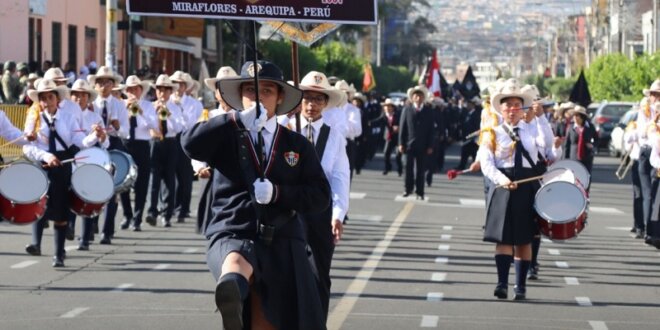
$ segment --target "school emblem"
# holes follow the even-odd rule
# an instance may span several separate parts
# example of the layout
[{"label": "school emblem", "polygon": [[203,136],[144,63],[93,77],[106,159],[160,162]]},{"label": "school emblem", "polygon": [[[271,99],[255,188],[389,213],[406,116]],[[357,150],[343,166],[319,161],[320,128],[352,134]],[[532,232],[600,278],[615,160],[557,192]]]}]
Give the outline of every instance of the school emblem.
[{"label": "school emblem", "polygon": [[314,78],[316,84],[318,85],[322,83],[323,79],[324,78],[320,75],[315,75]]},{"label": "school emblem", "polygon": [[[248,66],[247,70],[248,74],[252,77],[256,76],[255,75],[255,70],[254,63],[252,63]],[[262,70],[262,66],[261,65],[257,63],[256,73],[258,73]]]},{"label": "school emblem", "polygon": [[289,165],[292,167],[296,166],[299,160],[299,154],[292,151],[291,151],[284,153],[284,157],[288,165]]}]

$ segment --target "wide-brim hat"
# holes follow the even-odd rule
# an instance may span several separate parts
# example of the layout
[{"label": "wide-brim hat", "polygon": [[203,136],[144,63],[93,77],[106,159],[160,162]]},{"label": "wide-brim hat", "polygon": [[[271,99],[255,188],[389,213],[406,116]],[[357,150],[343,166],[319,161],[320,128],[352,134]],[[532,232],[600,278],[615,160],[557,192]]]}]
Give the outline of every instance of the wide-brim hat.
[{"label": "wide-brim hat", "polygon": [[29,82],[30,81],[34,81],[40,78],[38,74],[34,73],[30,73],[27,78]]},{"label": "wide-brim hat", "polygon": [[177,89],[178,88],[178,84],[172,81],[168,75],[164,74],[160,74],[157,78],[156,83],[153,85],[157,88],[158,87],[164,87],[168,88]]},{"label": "wide-brim hat", "polygon": [[351,101],[356,99],[359,100],[365,105],[367,104],[367,100],[366,96],[361,93],[355,93],[351,99]]},{"label": "wide-brim hat", "polygon": [[97,79],[104,78],[111,79],[116,83],[114,84],[119,84],[123,79],[124,78],[120,75],[113,72],[112,68],[105,66],[100,66],[97,71],[96,74],[88,75],[87,79],[89,83],[93,86],[95,85]]},{"label": "wide-brim hat", "polygon": [[62,85],[60,86],[57,85],[54,80],[45,78],[39,80],[35,85],[35,89],[28,90],[28,97],[32,100],[36,102],[38,101],[39,97],[38,97],[40,93],[49,92],[57,92],[59,96],[60,100],[62,100],[68,97],[68,88]]},{"label": "wide-brim hat", "polygon": [[83,79],[77,79],[73,84],[70,90],[72,92],[85,92],[89,94],[89,98],[90,100],[94,100],[96,99],[98,95],[97,91],[93,89],[89,82]]},{"label": "wide-brim hat", "polygon": [[132,75],[127,77],[125,83],[125,87],[134,87],[139,86],[142,88],[142,92],[140,96],[140,99],[144,98],[148,93],[151,87],[151,82],[146,80],[144,81],[135,75]]},{"label": "wide-brim hat", "polygon": [[311,91],[321,93],[327,95],[328,99],[326,109],[338,106],[342,100],[342,96],[343,92],[339,90],[334,88],[329,82],[325,74],[321,72],[315,71],[311,71],[303,77],[299,85],[299,89],[306,91]]},{"label": "wide-brim hat", "polygon": [[356,90],[349,85],[345,80],[338,80],[334,85],[335,88],[341,91],[347,96],[347,100],[352,99],[356,91]]},{"label": "wide-brim hat", "polygon": [[491,99],[491,104],[493,108],[496,112],[500,113],[500,107],[501,101],[507,98],[517,98],[521,99],[523,103],[523,107],[529,107],[533,102],[532,97],[527,93],[523,92],[517,80],[515,79],[509,79],[503,83],[496,92],[492,94]]},{"label": "wide-brim hat", "polygon": [[574,115],[578,114],[584,116],[585,118],[589,118],[589,115],[586,109],[583,107],[579,105],[576,105],[572,110],[572,115]]},{"label": "wide-brim hat", "polygon": [[119,92],[123,92],[126,87],[126,85],[124,84],[115,84],[112,89],[112,91]]},{"label": "wide-brim hat", "polygon": [[534,102],[542,100],[541,99],[540,93],[538,89],[535,85],[526,85],[521,88],[521,90],[522,92],[527,93],[532,97],[532,101]]},{"label": "wide-brim hat", "polygon": [[656,79],[652,84],[650,87],[648,92],[650,96],[650,93],[655,92],[660,93],[660,79]]},{"label": "wide-brim hat", "polygon": [[200,90],[202,86],[200,82],[195,80],[192,80],[192,86],[188,91],[189,93],[194,94],[196,95]]},{"label": "wide-brim hat", "polygon": [[210,90],[215,91],[217,81],[230,78],[234,78],[239,77],[238,75],[232,67],[228,66],[223,66],[225,67],[222,67],[218,70],[215,78],[207,78],[203,80],[205,84]]},{"label": "wide-brim hat", "polygon": [[242,67],[240,77],[219,80],[221,96],[226,103],[232,108],[239,111],[244,109],[240,88],[241,84],[254,81],[254,76],[257,75],[259,81],[266,81],[274,83],[281,87],[284,94],[282,101],[277,107],[275,111],[277,115],[283,115],[295,109],[300,103],[302,99],[302,90],[288,84],[284,80],[281,69],[271,62],[265,61],[258,61],[255,69],[254,61],[248,61]]},{"label": "wide-brim hat", "polygon": [[58,82],[64,82],[69,80],[65,77],[61,69],[56,67],[47,70],[44,74],[44,79],[49,79]]},{"label": "wide-brim hat", "polygon": [[181,83],[185,83],[186,85],[186,91],[193,87],[192,78],[186,73],[182,71],[175,71],[170,77],[171,81],[179,84]]},{"label": "wide-brim hat", "polygon": [[382,105],[383,107],[388,105],[395,106],[396,106],[391,98],[386,98],[384,102],[381,103],[381,107]]},{"label": "wide-brim hat", "polygon": [[407,95],[408,99],[412,101],[412,98],[413,94],[418,93],[422,93],[422,94],[424,97],[425,100],[428,94],[428,89],[423,85],[417,85],[417,86],[409,88],[407,91]]}]

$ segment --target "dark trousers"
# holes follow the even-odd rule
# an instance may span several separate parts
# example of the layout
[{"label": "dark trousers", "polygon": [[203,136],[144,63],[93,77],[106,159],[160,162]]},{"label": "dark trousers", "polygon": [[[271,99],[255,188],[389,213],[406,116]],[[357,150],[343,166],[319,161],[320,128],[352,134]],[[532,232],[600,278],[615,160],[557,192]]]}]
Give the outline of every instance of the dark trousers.
[{"label": "dark trousers", "polygon": [[329,306],[331,282],[330,275],[331,264],[335,246],[331,228],[332,208],[330,207],[321,213],[310,215],[301,215],[300,217],[303,223],[306,227],[307,241],[312,252],[319,279],[319,293],[321,300],[321,304],[326,315],[328,314]]},{"label": "dark trousers", "polygon": [[152,179],[149,214],[156,217],[160,214],[167,220],[170,220],[173,214],[175,199],[175,183],[176,165],[178,160],[177,141],[175,138],[165,138],[165,139],[152,141],[151,148],[151,169]]},{"label": "dark trousers", "polygon": [[385,141],[384,152],[385,171],[388,172],[392,170],[391,160],[391,156],[394,151],[395,155],[395,160],[397,167],[398,173],[402,173],[403,166],[402,165],[402,155],[398,150],[398,146],[396,142],[392,140],[388,141]]},{"label": "dark trousers", "polygon": [[[364,166],[366,162],[368,154],[368,138],[363,138],[362,136],[357,139],[356,138],[355,159],[355,168],[356,174],[359,174],[361,170]],[[363,134],[369,134],[367,133],[363,132]]]},{"label": "dark trousers", "polygon": [[651,147],[642,147],[640,154],[638,168],[642,198],[642,210],[644,226],[648,226],[651,217],[653,201],[652,197],[655,193],[652,188],[652,179],[651,172],[654,170],[650,163]]},{"label": "dark trousers", "polygon": [[353,172],[355,168],[355,162],[356,144],[354,140],[348,139],[347,138],[346,151],[349,162],[350,175],[351,181],[353,176]]},{"label": "dark trousers", "polygon": [[436,142],[434,146],[432,155],[429,156],[427,162],[426,182],[430,186],[432,183],[433,174],[437,173],[443,170],[444,164],[445,153],[444,146],[444,142]]},{"label": "dark trousers", "polygon": [[[107,237],[113,237],[115,230],[115,218],[118,207],[117,194],[108,201],[105,210],[104,224],[102,230],[103,235]],[[119,195],[122,204],[123,216],[127,219],[131,219],[133,215],[130,200],[130,194],[126,192]],[[127,148],[119,138],[115,137],[110,137],[110,145],[109,150],[117,150],[125,152],[128,152]]]},{"label": "dark trousers", "polygon": [[135,195],[133,211],[133,224],[138,227],[142,222],[148,189],[151,170],[151,152],[150,141],[142,140],[135,140],[133,141],[128,141],[126,144],[128,150],[136,164],[137,168],[137,177],[133,187]]},{"label": "dark trousers", "polygon": [[479,146],[473,141],[469,141],[464,143],[461,148],[461,157],[460,162],[458,166],[458,169],[464,169],[467,165],[468,158],[471,157],[475,160],[476,160],[476,155]]},{"label": "dark trousers", "polygon": [[175,211],[179,218],[189,217],[194,173],[190,159],[184,152],[180,142],[180,134],[177,137],[177,147],[178,159],[176,169],[176,192]]},{"label": "dark trousers", "polygon": [[405,190],[408,194],[412,192],[414,186],[416,194],[420,195],[424,195],[424,175],[426,168],[426,163],[427,155],[425,150],[406,150],[406,157]]},{"label": "dark trousers", "polygon": [[631,167],[631,171],[633,191],[633,209],[634,227],[641,230],[645,229],[644,217],[643,212],[643,198],[641,188],[641,183],[639,173],[639,164],[638,160],[634,160]]}]

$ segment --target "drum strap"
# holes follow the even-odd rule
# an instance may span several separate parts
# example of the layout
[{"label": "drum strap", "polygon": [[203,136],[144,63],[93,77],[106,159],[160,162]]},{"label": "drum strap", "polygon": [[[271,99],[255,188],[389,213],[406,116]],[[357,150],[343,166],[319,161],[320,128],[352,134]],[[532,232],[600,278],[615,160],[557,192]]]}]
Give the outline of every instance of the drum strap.
[{"label": "drum strap", "polygon": [[324,124],[321,127],[315,146],[316,152],[319,159],[320,161],[323,157],[324,153],[329,136],[330,131],[330,127],[328,125]]},{"label": "drum strap", "polygon": [[513,133],[506,125],[502,125],[502,127],[512,140],[516,142],[517,145],[520,144],[520,150],[523,156],[528,162],[532,167],[536,174],[541,175],[546,172],[545,163],[543,157],[540,157],[538,163],[533,162],[527,150],[525,149],[519,136]]}]

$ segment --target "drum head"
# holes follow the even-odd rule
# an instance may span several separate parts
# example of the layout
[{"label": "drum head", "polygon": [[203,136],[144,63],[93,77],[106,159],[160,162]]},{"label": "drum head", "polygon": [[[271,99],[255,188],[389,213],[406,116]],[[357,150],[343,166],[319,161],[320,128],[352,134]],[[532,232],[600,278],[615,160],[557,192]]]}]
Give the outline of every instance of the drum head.
[{"label": "drum head", "polygon": [[576,220],[581,214],[585,212],[587,204],[587,199],[582,189],[574,184],[560,181],[555,181],[540,188],[535,197],[535,208],[540,217],[548,221],[559,223],[568,222]]},{"label": "drum head", "polygon": [[572,170],[564,168],[554,168],[556,169],[548,170],[543,176],[542,183],[545,185],[553,182],[560,181],[564,182],[575,183],[576,179],[574,174]]},{"label": "drum head", "polygon": [[101,166],[94,164],[85,164],[78,167],[73,173],[71,179],[72,188],[78,197],[89,203],[103,203],[109,200],[114,195],[114,188],[113,179],[109,172]]},{"label": "drum head", "polygon": [[109,152],[111,161],[114,171],[113,176],[114,186],[117,186],[123,183],[129,174],[133,161],[131,156],[123,152],[115,150],[112,150]]},{"label": "drum head", "polygon": [[107,169],[109,169],[111,164],[109,155],[107,151],[101,148],[95,147],[84,149],[75,154],[75,159],[83,158],[79,160],[75,160],[73,168],[75,170],[79,166],[86,164],[95,164]]},{"label": "drum head", "polygon": [[579,181],[585,189],[590,186],[590,176],[591,176],[586,168],[583,164],[579,162],[574,160],[565,159],[556,162],[552,164],[549,168],[550,169],[560,168],[564,168],[572,170],[575,176]]},{"label": "drum head", "polygon": [[45,172],[33,164],[29,163],[15,163],[0,172],[0,194],[10,201],[20,204],[32,203],[37,201],[47,193],[49,184],[48,178]]}]

